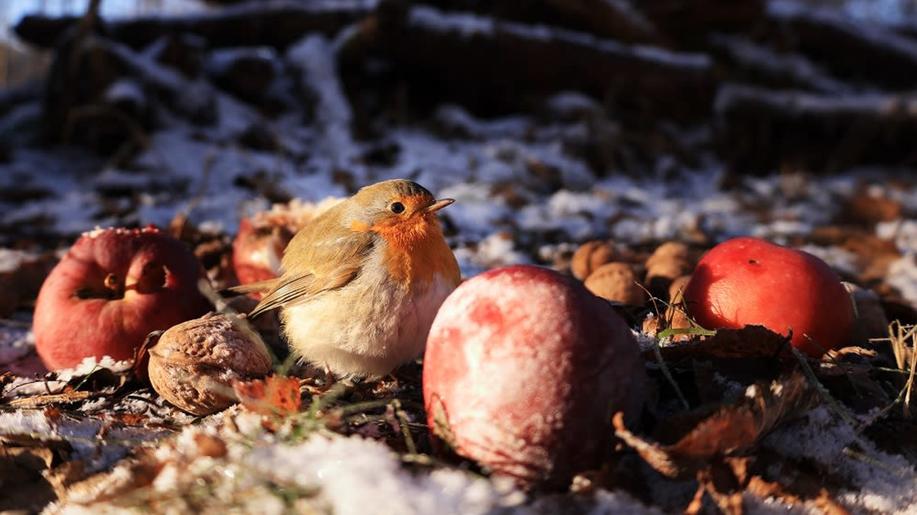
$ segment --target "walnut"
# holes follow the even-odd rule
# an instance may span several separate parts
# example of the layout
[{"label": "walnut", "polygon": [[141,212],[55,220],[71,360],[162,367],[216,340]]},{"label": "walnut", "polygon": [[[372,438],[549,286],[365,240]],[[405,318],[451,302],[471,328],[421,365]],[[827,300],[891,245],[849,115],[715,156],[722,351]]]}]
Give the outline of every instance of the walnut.
[{"label": "walnut", "polygon": [[577,279],[584,280],[595,270],[601,266],[614,260],[617,254],[612,242],[594,240],[582,244],[573,255],[571,266],[572,273]]},{"label": "walnut", "polygon": [[644,305],[647,300],[647,292],[637,283],[637,276],[632,267],[626,263],[614,262],[602,265],[588,276],[585,282],[586,288],[596,295],[605,299],[627,305],[640,306]]},{"label": "walnut", "polygon": [[669,286],[668,295],[670,305],[671,304],[679,304],[683,302],[683,297],[684,291],[690,281],[691,277],[690,275],[683,275],[674,279]]},{"label": "walnut", "polygon": [[674,279],[692,272],[695,264],[690,250],[685,244],[678,242],[666,242],[658,247],[646,262],[646,271],[645,282],[653,295],[658,298],[667,299],[666,295]]},{"label": "walnut", "polygon": [[691,250],[686,244],[675,241],[670,241],[662,244],[656,248],[651,256],[647,259],[646,264],[647,268],[651,268],[656,260],[664,259],[677,258],[683,259],[687,261],[691,261]]},{"label": "walnut", "polygon": [[271,358],[261,338],[236,317],[211,313],[202,317],[176,325],[164,332],[150,349],[149,377],[154,389],[166,400],[181,409],[197,415],[205,415],[224,409],[236,402],[231,383],[235,380],[263,376],[271,372]]}]

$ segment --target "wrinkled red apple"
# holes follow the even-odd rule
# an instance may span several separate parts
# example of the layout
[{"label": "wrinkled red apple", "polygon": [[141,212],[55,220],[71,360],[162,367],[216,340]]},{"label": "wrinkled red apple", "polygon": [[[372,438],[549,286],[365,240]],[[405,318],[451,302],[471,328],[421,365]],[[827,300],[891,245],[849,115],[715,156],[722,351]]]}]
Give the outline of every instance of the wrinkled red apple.
[{"label": "wrinkled red apple", "polygon": [[424,359],[423,390],[430,428],[461,454],[498,473],[512,477],[522,486],[566,486],[575,473],[598,466],[610,444],[610,422],[613,412],[624,410],[632,416],[642,404],[644,369],[638,346],[626,324],[605,301],[591,294],[578,282],[546,268],[522,265],[496,269],[470,279],[457,288],[442,305],[431,328]]},{"label": "wrinkled red apple", "polygon": [[278,277],[280,272],[280,263],[284,249],[295,234],[284,226],[268,227],[255,227],[251,219],[243,218],[240,222],[238,233],[233,242],[233,267],[240,284],[247,284]]},{"label": "wrinkled red apple", "polygon": [[130,359],[150,331],[164,329],[206,313],[211,306],[198,290],[198,280],[204,276],[204,271],[191,251],[181,242],[152,227],[141,229],[101,229],[83,234],[54,268],[41,287],[36,304],[33,325],[37,352],[48,369],[72,368],[87,357],[101,358],[106,355],[118,360]]},{"label": "wrinkled red apple", "polygon": [[340,199],[330,197],[318,203],[303,202],[296,199],[286,204],[276,204],[270,210],[257,213],[250,217],[241,219],[237,235],[233,242],[233,267],[240,284],[248,284],[278,277],[280,272],[280,264],[284,249],[295,234],[326,209],[336,204]]},{"label": "wrinkled red apple", "polygon": [[746,237],[729,240],[714,247],[699,262],[684,292],[686,306],[693,318],[702,326],[710,329],[743,327],[747,325],[762,325],[779,334],[792,333],[792,345],[814,357],[820,357],[825,351],[845,344],[852,330],[854,313],[850,298],[836,273],[822,260],[805,252],[776,245],[760,239]]}]

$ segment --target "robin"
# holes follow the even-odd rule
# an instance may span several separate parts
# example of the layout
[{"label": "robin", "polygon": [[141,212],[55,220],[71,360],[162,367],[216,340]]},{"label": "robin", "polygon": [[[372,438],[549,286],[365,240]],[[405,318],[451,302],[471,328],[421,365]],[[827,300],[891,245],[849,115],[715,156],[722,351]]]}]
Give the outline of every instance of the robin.
[{"label": "robin", "polygon": [[427,189],[412,181],[399,179],[380,182],[363,188],[350,198],[329,209],[296,234],[284,251],[279,278],[244,286],[240,290],[267,292],[248,317],[253,318],[279,307],[284,334],[291,347],[306,361],[322,366],[336,376],[372,378],[383,376],[422,353],[433,319],[441,304],[460,282],[460,272],[455,257],[445,241],[436,212],[453,203],[453,199],[436,199]]}]

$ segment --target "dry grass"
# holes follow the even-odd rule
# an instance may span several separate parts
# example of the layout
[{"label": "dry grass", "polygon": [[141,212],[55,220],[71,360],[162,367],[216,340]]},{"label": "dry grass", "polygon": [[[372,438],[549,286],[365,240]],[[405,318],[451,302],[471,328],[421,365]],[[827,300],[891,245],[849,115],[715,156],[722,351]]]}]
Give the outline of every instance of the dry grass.
[{"label": "dry grass", "polygon": [[911,418],[913,414],[911,403],[917,365],[917,325],[902,325],[899,321],[894,321],[889,326],[889,339],[898,369],[907,374],[907,379],[902,391],[903,397],[902,406],[904,418]]}]

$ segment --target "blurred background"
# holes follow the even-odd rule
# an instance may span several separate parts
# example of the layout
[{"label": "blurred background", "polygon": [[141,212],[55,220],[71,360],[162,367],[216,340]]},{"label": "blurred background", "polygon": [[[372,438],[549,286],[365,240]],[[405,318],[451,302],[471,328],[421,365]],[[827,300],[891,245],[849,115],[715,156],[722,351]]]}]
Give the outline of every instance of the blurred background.
[{"label": "blurred background", "polygon": [[[917,235],[914,169],[917,161],[917,2],[905,0],[492,0],[262,0],[207,2],[195,0],[7,0],[0,5],[0,246],[53,250],[94,226],[154,224],[202,229],[226,246],[244,218],[275,205],[351,194],[362,185],[393,177],[411,177],[440,195],[459,199],[444,215],[445,229],[467,275],[505,263],[534,262],[564,267],[572,247],[589,239],[609,238],[640,249],[675,238],[703,248],[728,237],[750,234],[809,248],[853,276],[875,258],[866,249],[886,249],[886,260],[867,280],[917,299],[911,269]],[[888,280],[889,263],[900,261],[897,277]]]}]

